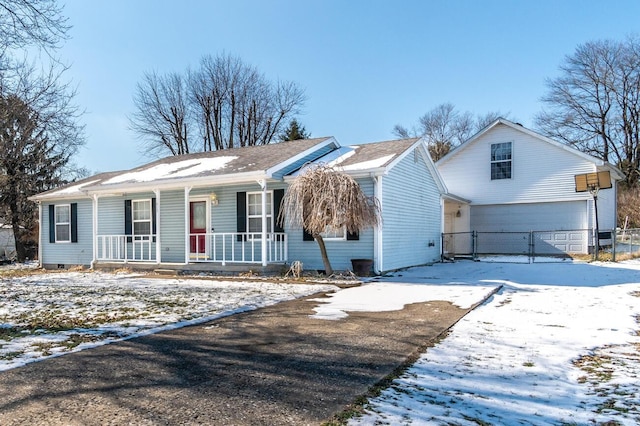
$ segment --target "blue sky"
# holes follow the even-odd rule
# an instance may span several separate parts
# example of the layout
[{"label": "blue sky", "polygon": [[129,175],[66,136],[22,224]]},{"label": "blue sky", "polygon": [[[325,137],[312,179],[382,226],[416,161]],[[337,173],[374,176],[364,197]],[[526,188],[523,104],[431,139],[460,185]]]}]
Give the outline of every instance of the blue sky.
[{"label": "blue sky", "polygon": [[93,172],[128,169],[149,161],[140,151],[140,143],[128,127],[128,117],[134,112],[133,93],[144,72],[183,72],[206,54],[230,53],[262,71],[269,79],[293,80],[305,89],[308,100],[300,120],[314,137],[334,136],[344,145],[391,139],[394,124],[412,125],[424,113],[441,103],[451,102],[460,110],[480,114],[498,110],[531,128],[535,114],[542,108],[539,98],[545,93],[544,79],[555,77],[564,56],[573,52],[578,44],[597,39],[621,39],[630,34],[640,34],[640,1],[517,1],[427,0],[421,1],[293,0],[174,1],[158,0],[67,0],[64,11],[73,28],[58,56],[72,66],[67,75],[78,88],[77,104],[87,112],[81,120],[86,126],[87,143],[75,161]]}]

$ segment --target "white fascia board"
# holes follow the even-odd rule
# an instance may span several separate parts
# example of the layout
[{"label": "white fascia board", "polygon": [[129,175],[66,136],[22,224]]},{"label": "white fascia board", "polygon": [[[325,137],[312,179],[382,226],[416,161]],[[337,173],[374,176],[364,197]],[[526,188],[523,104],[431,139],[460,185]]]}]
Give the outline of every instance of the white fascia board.
[{"label": "white fascia board", "polygon": [[233,184],[238,184],[268,179],[269,178],[263,170],[259,172],[254,172],[236,173],[227,175],[213,176],[208,176],[196,178],[174,179],[163,181],[156,181],[127,183],[101,186],[102,185],[93,186],[85,188],[86,194],[115,194],[127,192],[146,192],[156,190],[177,189],[181,189],[185,187],[200,187]]},{"label": "white fascia board", "polygon": [[444,200],[451,201],[464,204],[471,204],[471,201],[467,199],[448,193],[444,193],[441,195]]},{"label": "white fascia board", "polygon": [[35,195],[28,197],[28,200],[36,202],[45,202],[55,200],[65,201],[68,200],[75,200],[91,198],[86,192],[83,190],[80,192],[72,194],[56,195],[55,193],[44,195]]},{"label": "white fascia board", "polygon": [[293,157],[289,158],[282,162],[270,168],[265,171],[266,176],[272,177],[274,173],[290,165],[316,151],[320,148],[333,144],[339,149],[340,145],[337,140],[333,137],[328,137],[328,138],[306,150]]},{"label": "white fascia board", "polygon": [[[382,176],[387,174],[387,170],[384,166],[380,168],[372,168],[359,170],[345,171],[338,168],[336,169],[339,171],[354,178],[362,178],[376,176]],[[290,182],[296,179],[297,176],[288,175],[283,178],[284,182]]]}]

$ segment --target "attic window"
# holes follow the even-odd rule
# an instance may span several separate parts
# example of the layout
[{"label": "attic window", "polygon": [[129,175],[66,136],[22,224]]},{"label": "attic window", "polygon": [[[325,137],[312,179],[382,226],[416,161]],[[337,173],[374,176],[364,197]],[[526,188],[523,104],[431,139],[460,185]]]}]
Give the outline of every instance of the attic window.
[{"label": "attic window", "polygon": [[506,179],[511,179],[512,175],[512,142],[506,142],[502,143],[491,144],[491,180]]}]

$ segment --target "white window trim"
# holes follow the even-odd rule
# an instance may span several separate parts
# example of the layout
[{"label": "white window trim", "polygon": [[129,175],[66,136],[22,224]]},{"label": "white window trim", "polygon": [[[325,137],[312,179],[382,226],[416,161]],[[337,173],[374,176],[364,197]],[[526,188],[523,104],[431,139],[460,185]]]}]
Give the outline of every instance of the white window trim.
[{"label": "white window trim", "polygon": [[[513,161],[514,155],[513,153],[514,149],[514,145],[512,141],[507,141],[505,142],[498,142],[490,144],[490,179],[493,181],[508,180],[513,179],[513,171],[514,165]],[[511,158],[507,160],[491,160],[491,154],[494,145],[498,145],[500,144],[509,144],[510,148]],[[492,171],[491,169],[493,164],[501,163],[505,163],[510,162],[510,176],[502,178],[494,178],[492,175]]]},{"label": "white window trim", "polygon": [[342,226],[342,236],[333,236],[329,237],[325,236],[326,232],[321,233],[321,235],[324,241],[347,241],[347,231],[345,226]]},{"label": "white window trim", "polygon": [[[152,201],[149,197],[149,199],[140,199],[132,200],[131,213],[131,227],[132,227],[131,231],[133,236],[144,236],[153,235],[153,219],[154,221],[153,214]],[[136,203],[140,203],[143,202],[149,202],[150,219],[138,220],[135,219],[135,211],[136,211],[135,207]],[[149,225],[149,234],[136,234],[135,229],[135,223],[143,223],[148,221]]]},{"label": "white window trim", "polygon": [[[71,204],[56,204],[54,207],[54,218],[55,240],[56,243],[71,243]],[[59,207],[68,207],[68,222],[58,222],[58,217],[57,212]],[[68,240],[60,240],[58,237],[58,225],[66,225],[68,228],[68,236],[69,236]]]},{"label": "white window trim", "polygon": [[[262,215],[249,215],[249,204],[250,195],[258,195],[262,196],[263,192],[261,190],[256,192],[246,192],[246,227],[247,233],[252,234],[261,233],[261,231],[255,232],[250,231],[250,219],[262,218]],[[270,223],[271,234],[274,232],[274,215],[273,190],[269,191],[266,191],[265,194],[270,194],[271,200],[271,211],[267,213],[267,219]],[[261,236],[256,234],[255,238],[259,239]]]}]

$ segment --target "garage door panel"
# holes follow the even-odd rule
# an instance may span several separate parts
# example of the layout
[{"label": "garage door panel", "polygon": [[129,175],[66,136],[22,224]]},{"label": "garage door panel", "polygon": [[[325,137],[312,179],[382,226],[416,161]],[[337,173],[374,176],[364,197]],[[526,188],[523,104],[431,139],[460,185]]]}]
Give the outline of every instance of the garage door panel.
[{"label": "garage door panel", "polygon": [[586,201],[543,203],[505,205],[471,206],[471,228],[479,232],[511,232],[534,231],[552,231],[584,229],[588,227],[587,212],[587,205]]}]

